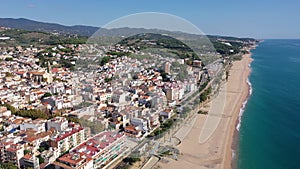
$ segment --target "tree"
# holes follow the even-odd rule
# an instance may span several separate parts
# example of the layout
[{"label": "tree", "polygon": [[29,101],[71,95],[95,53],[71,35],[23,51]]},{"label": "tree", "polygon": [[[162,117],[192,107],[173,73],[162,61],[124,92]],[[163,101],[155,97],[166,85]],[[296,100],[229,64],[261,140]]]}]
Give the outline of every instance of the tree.
[{"label": "tree", "polygon": [[81,126],[85,127],[89,127],[91,129],[91,133],[95,134],[98,133],[99,133],[105,129],[105,127],[100,121],[96,121],[92,122],[88,120],[83,119],[79,119],[79,122]]},{"label": "tree", "polygon": [[187,66],[188,65],[192,65],[193,61],[194,60],[190,59],[186,61]]},{"label": "tree", "polygon": [[11,114],[15,114],[17,111],[17,109],[13,106],[9,105],[11,104],[5,103],[0,105],[5,107],[13,113]]},{"label": "tree", "polygon": [[44,147],[39,147],[38,150],[40,152],[42,152],[46,150]]},{"label": "tree", "polygon": [[26,150],[25,148],[24,152],[24,156],[25,155],[29,153],[31,153],[31,151],[30,150]]},{"label": "tree", "polygon": [[13,61],[13,58],[9,57],[5,58],[5,61]]},{"label": "tree", "polygon": [[226,71],[226,81],[228,81],[229,75],[229,71],[227,69]]},{"label": "tree", "polygon": [[16,115],[24,117],[26,117],[34,119],[40,118],[44,119],[48,119],[49,118],[47,114],[44,112],[40,110],[32,109],[30,110],[19,110],[14,114]]},{"label": "tree", "polygon": [[47,97],[53,96],[52,95],[52,94],[47,92],[41,97],[41,100]]},{"label": "tree", "polygon": [[109,56],[106,56],[102,58],[100,62],[101,67],[102,66],[109,62],[110,58]]},{"label": "tree", "polygon": [[113,80],[112,79],[112,78],[105,77],[105,82],[107,83]]},{"label": "tree", "polygon": [[15,75],[11,74],[13,73],[7,72],[5,74],[6,77],[13,77]]},{"label": "tree", "polygon": [[168,77],[167,79],[168,74],[169,73],[167,73],[163,71],[162,70],[161,74],[160,74],[164,82],[167,81],[169,81]]},{"label": "tree", "polygon": [[40,156],[37,156],[39,160],[39,164],[41,164],[45,162],[45,159],[43,158],[39,155]]},{"label": "tree", "polygon": [[80,121],[81,120],[76,117],[64,117],[70,122],[79,123]]},{"label": "tree", "polygon": [[183,113],[187,113],[191,111],[192,110],[188,107],[183,107]]},{"label": "tree", "polygon": [[7,162],[9,163],[1,163],[0,166],[1,169],[17,169],[17,165],[16,167],[13,163]]},{"label": "tree", "polygon": [[138,161],[142,161],[141,160],[140,158],[128,157],[122,160],[126,163],[129,163],[131,165],[134,163]]},{"label": "tree", "polygon": [[200,100],[201,102],[207,100],[212,91],[212,88],[210,87],[204,91],[200,96]]}]

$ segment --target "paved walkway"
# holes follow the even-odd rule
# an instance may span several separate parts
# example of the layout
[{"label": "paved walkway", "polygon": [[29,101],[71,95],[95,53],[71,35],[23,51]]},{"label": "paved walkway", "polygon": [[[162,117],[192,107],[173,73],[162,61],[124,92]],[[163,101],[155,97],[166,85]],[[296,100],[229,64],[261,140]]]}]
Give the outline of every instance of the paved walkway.
[{"label": "paved walkway", "polygon": [[181,140],[183,140],[187,135],[190,131],[194,125],[196,121],[196,118],[193,118],[191,121],[191,123],[184,124],[176,133],[174,136]]},{"label": "paved walkway", "polygon": [[221,86],[218,96],[212,101],[209,112],[208,111],[208,116],[205,121],[204,125],[201,131],[199,138],[199,143],[201,143],[201,144],[207,141],[211,136],[217,128],[222,118],[222,115],[224,111],[226,99],[227,82],[225,84]]},{"label": "paved walkway", "polygon": [[159,160],[159,158],[155,156],[151,156],[151,157],[147,162],[142,168],[143,169],[151,169]]}]

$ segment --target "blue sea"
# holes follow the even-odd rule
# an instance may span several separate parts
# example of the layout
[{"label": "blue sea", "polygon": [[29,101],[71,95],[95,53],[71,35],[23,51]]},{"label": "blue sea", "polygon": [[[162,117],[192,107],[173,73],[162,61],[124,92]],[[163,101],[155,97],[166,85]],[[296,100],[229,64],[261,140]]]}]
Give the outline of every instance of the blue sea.
[{"label": "blue sea", "polygon": [[241,126],[239,132],[239,137],[237,155],[237,169],[300,169],[300,40],[264,40],[256,49],[252,50],[254,60],[251,64],[252,71],[249,79],[252,85],[252,93],[245,108],[241,121]]}]

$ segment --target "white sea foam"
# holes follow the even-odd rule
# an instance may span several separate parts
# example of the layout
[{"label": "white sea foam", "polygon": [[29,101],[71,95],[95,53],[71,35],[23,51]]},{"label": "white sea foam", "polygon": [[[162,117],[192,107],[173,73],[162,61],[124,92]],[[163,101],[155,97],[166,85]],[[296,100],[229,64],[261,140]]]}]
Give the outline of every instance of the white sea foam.
[{"label": "white sea foam", "polygon": [[[247,83],[249,87],[249,98],[252,94],[252,90],[253,92],[251,81],[250,83],[249,79],[247,79]],[[247,99],[248,101],[248,98]]]},{"label": "white sea foam", "polygon": [[235,159],[236,155],[235,150],[232,149],[231,154],[232,152],[232,159]]},{"label": "white sea foam", "polygon": [[240,109],[238,123],[236,127],[237,130],[239,131],[241,124],[241,120],[244,110],[245,112],[245,107],[247,103],[249,98],[252,94],[253,89],[252,91],[252,85],[250,81],[248,80],[250,79],[247,79],[247,83],[249,86],[249,94],[248,98],[244,101],[241,108]]},{"label": "white sea foam", "polygon": [[[249,87],[249,93],[248,97],[243,103],[241,108],[240,109],[238,121],[236,128],[238,132],[239,131],[241,124],[241,119],[243,114],[245,110],[245,107],[249,99],[252,94],[253,90],[252,85],[248,77],[247,82],[247,83]],[[231,149],[232,160],[233,159],[237,158],[236,157],[236,151],[233,149]],[[248,64],[248,66],[251,70],[251,64]]]}]

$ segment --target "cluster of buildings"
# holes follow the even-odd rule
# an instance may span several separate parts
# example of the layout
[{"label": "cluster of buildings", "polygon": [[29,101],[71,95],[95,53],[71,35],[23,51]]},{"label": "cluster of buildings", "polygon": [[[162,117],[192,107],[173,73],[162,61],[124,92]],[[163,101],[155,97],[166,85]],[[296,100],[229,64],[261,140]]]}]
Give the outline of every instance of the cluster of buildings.
[{"label": "cluster of buildings", "polygon": [[[34,119],[16,116],[4,106],[0,107],[0,123],[1,127],[0,150],[0,162],[10,162],[21,168],[42,168],[50,164],[58,168],[79,168],[83,169],[102,168],[113,161],[127,150],[125,142],[127,137],[143,138],[159,126],[163,121],[172,117],[175,113],[174,108],[181,100],[197,91],[199,83],[203,83],[208,78],[201,68],[201,62],[195,61],[195,67],[187,66],[184,80],[178,80],[176,77],[180,68],[174,68],[173,63],[184,65],[184,59],[166,58],[156,54],[146,53],[120,46],[112,46],[101,50],[97,56],[93,55],[73,56],[77,61],[70,63],[76,65],[74,70],[64,67],[58,67],[59,59],[68,59],[73,58],[64,52],[66,47],[60,45],[50,49],[46,52],[42,49],[32,47],[24,49],[17,47],[4,52],[0,56],[3,61],[0,62],[0,101],[13,107],[17,110],[40,110],[47,115],[48,119]],[[113,130],[90,134],[92,126],[87,127],[69,121],[64,117],[72,117],[83,119],[97,125],[102,125],[104,130],[109,128]],[[119,56],[107,54],[107,51],[129,53],[154,58],[152,59],[140,59],[128,56]],[[41,68],[38,56],[51,55],[54,59],[48,62]],[[110,58],[108,62],[101,66],[97,60],[98,56]],[[87,49],[93,53],[96,49],[91,46],[85,46],[79,45],[76,49],[80,50]],[[80,60],[89,62],[80,66]],[[74,46],[67,46],[74,51]],[[167,79],[162,74],[167,73]],[[93,60],[94,64],[87,61]]]},{"label": "cluster of buildings", "polygon": [[[7,61],[0,62],[1,67],[0,74],[0,96],[2,102],[8,103],[18,109],[31,109],[50,110],[54,110],[51,108],[55,106],[59,109],[72,107],[71,102],[75,105],[81,103],[80,97],[75,97],[75,95],[70,95],[72,91],[71,90],[67,83],[64,83],[64,79],[70,79],[70,72],[65,68],[57,68],[45,67],[47,68],[40,67],[38,63],[39,59],[34,56],[42,50],[34,47],[26,49],[20,49],[16,48],[15,50],[10,49],[9,48],[10,52],[3,53],[0,56],[4,61],[8,58],[14,58]],[[56,94],[52,97],[57,101],[51,103],[42,100],[43,96],[47,93]]]},{"label": "cluster of buildings", "polygon": [[116,157],[121,156],[127,151],[126,140],[126,135],[119,133],[110,131],[106,131],[98,134],[81,143],[81,144],[70,150],[70,152],[60,157],[54,165],[64,168],[79,168],[84,169],[103,168],[114,161]]},{"label": "cluster of buildings", "polygon": [[[130,53],[141,55],[148,55],[144,57],[153,59],[138,59],[133,56],[118,56],[111,55],[112,60],[104,65],[100,66],[90,67],[81,74],[77,72],[75,80],[81,96],[85,99],[96,102],[98,106],[95,110],[95,114],[91,115],[94,121],[98,121],[109,127],[118,130],[124,130],[127,135],[134,137],[144,137],[158,127],[162,121],[172,117],[176,112],[173,111],[174,106],[180,103],[182,99],[197,91],[199,83],[207,80],[207,75],[202,71],[201,66],[195,67],[187,66],[186,70],[178,70],[187,72],[185,80],[176,80],[176,68],[172,68],[172,63],[175,62],[180,65],[184,64],[184,59],[167,58],[154,54],[131,50],[125,47],[119,46],[109,49],[117,52]],[[164,80],[163,73],[167,73],[168,80]],[[93,60],[87,56],[82,60]],[[87,88],[92,89],[87,93]],[[110,79],[110,81],[105,81],[105,79]]]},{"label": "cluster of buildings", "polygon": [[[71,168],[75,169],[84,168],[89,169],[103,167],[111,161],[115,159],[118,155],[127,150],[126,143],[125,145],[126,137],[124,133],[112,132],[102,132],[90,138],[89,128],[84,128],[79,124],[71,122],[68,122],[66,118],[58,116],[48,120],[40,119],[33,120],[29,118],[20,117],[12,115],[5,107],[0,107],[1,110],[0,115],[0,120],[2,129],[0,143],[0,163],[12,163],[19,168],[31,168],[38,169],[51,165],[57,168]],[[102,161],[98,160],[102,157]]]},{"label": "cluster of buildings", "polygon": [[[1,125],[0,152],[0,162],[4,163],[9,162],[21,168],[31,167],[36,168],[40,168],[40,165],[47,165],[53,162],[61,155],[67,151],[71,148],[79,144],[85,140],[88,136],[84,129],[78,124],[73,123],[69,122],[63,117],[56,117],[52,119],[48,120],[42,119],[35,119],[27,118],[16,116],[11,114],[11,112],[4,107],[0,107],[0,121]],[[62,140],[65,144],[60,144]],[[43,161],[39,161],[39,159],[43,159]]]}]

